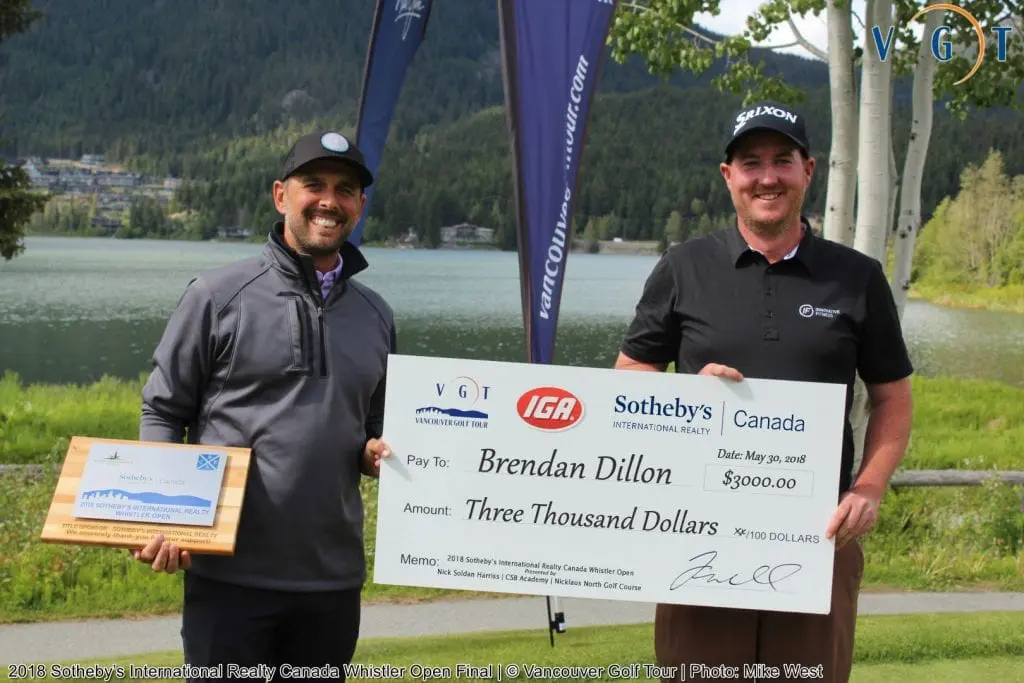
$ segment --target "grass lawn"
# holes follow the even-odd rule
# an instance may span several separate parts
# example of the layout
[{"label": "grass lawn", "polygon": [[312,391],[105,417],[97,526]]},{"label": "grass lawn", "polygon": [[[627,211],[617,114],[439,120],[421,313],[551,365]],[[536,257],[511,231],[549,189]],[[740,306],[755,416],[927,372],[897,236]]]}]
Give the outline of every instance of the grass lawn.
[{"label": "grass lawn", "polygon": [[[500,669],[502,680],[509,680],[510,666],[517,667],[517,679],[539,681],[568,680],[584,681],[651,680],[646,665],[653,665],[653,626],[646,625],[574,628],[556,638],[556,646],[551,648],[544,630],[415,638],[365,640],[359,644],[353,663],[389,666],[402,669],[404,680],[422,680],[429,675],[438,680],[497,680]],[[873,616],[859,618],[853,681],[859,683],[888,681],[934,683],[1010,682],[1024,680],[1024,613],[974,613],[964,614]],[[80,664],[118,665],[129,675],[129,666],[174,667],[182,665],[181,653],[175,652],[116,659],[92,660]],[[588,675],[528,675],[531,667],[565,667],[569,666],[590,668]],[[458,664],[490,668],[490,676],[458,676]],[[381,680],[363,676],[349,680]],[[123,680],[155,680],[128,677]]]},{"label": "grass lawn", "polygon": [[[862,590],[1024,590],[1024,515],[1020,510],[1020,489],[1003,485],[971,488],[922,488],[891,491],[883,502],[878,525],[865,540],[866,567]],[[41,476],[0,475],[0,622],[171,613],[181,608],[181,576],[156,575],[119,550],[39,543],[39,534],[56,482],[56,470]],[[915,425],[904,467],[908,469],[1024,469],[1024,391],[991,381],[915,377]],[[110,379],[88,386],[22,386],[10,375],[0,381],[0,462],[61,462],[70,434],[133,438],[137,433],[139,385]],[[414,602],[441,598],[494,597],[491,593],[474,594],[436,589],[369,584],[364,594],[367,601]],[[377,481],[364,479],[362,492],[366,513],[366,555],[372,577],[375,547]]]}]

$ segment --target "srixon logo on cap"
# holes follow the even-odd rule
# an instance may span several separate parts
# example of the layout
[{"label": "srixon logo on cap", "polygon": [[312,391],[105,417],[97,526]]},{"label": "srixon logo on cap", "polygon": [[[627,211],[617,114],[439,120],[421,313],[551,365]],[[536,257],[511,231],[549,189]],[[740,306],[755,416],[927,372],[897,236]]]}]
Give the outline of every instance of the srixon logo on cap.
[{"label": "srixon logo on cap", "polygon": [[549,386],[531,389],[520,396],[517,403],[517,412],[526,423],[535,428],[547,431],[561,431],[571,428],[583,418],[584,408],[582,401],[572,393],[562,388]]},{"label": "srixon logo on cap", "polygon": [[752,119],[768,115],[785,120],[793,124],[797,123],[797,115],[785,109],[773,106],[757,106],[741,113],[736,117],[734,129],[734,134],[748,122]]}]

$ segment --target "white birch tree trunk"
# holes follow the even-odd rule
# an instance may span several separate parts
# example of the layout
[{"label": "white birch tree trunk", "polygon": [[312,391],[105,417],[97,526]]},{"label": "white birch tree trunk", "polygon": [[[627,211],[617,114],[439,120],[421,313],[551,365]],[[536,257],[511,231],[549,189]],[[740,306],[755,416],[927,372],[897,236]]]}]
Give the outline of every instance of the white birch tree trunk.
[{"label": "white birch tree trunk", "polygon": [[[916,238],[921,225],[921,187],[932,128],[933,114],[933,83],[938,61],[932,58],[929,41],[921,40],[914,72],[912,99],[912,122],[902,178],[902,188],[894,245],[894,266],[890,284],[901,320],[907,303],[912,262]],[[924,37],[930,36],[942,22],[942,12],[933,11],[925,15]]]},{"label": "white birch tree trunk", "polygon": [[[900,191],[900,174],[898,173],[894,151],[894,142],[891,129],[892,114],[890,110],[890,130],[888,150],[889,194],[889,207],[886,215],[885,250],[883,254],[883,264],[887,264],[889,254],[893,240],[897,201]],[[889,102],[892,102],[895,77],[890,73],[889,86]]]},{"label": "white birch tree trunk", "polygon": [[[895,144],[892,131],[894,86],[896,78],[894,69],[890,68],[888,87],[889,91],[888,98],[890,105],[889,122],[890,120],[888,159],[890,180],[889,199],[889,209],[887,214],[886,231],[886,247],[884,263],[888,263],[888,258],[892,245],[896,215],[897,200],[901,189],[900,182],[901,178],[897,168],[896,159],[894,151]],[[897,0],[893,0],[890,17],[894,27],[899,20],[897,5]]]},{"label": "white birch tree trunk", "polygon": [[[884,263],[885,238],[888,221],[890,179],[888,165],[891,125],[889,87],[892,53],[884,63],[875,50],[870,31],[865,31],[859,124],[857,210],[854,248],[863,253]],[[889,26],[893,0],[867,0],[866,25]]]},{"label": "white birch tree trunk", "polygon": [[[884,63],[876,51],[870,31],[865,31],[858,126],[858,174],[856,220],[854,248],[884,264],[886,232],[890,223],[886,216],[890,209],[889,194],[890,187],[889,156],[891,148],[891,103],[890,86],[892,52]],[[854,445],[854,475],[859,470],[863,456],[863,449],[870,409],[866,387],[858,374],[854,387],[850,419]],[[892,13],[892,0],[866,0],[865,25],[885,27]]]},{"label": "white birch tree trunk", "polygon": [[852,246],[854,241],[854,212],[857,171],[858,132],[853,57],[852,9],[850,0],[827,0],[828,54],[831,109],[831,138],[823,234],[826,239]]}]

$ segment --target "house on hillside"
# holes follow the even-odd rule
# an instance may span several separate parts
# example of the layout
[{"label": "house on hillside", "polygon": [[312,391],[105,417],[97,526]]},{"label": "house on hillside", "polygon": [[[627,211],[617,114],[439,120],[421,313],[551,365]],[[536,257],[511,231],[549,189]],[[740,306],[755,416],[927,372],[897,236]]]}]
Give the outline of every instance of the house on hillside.
[{"label": "house on hillside", "polygon": [[251,238],[255,231],[251,228],[243,228],[235,226],[220,226],[217,231],[218,239],[225,240],[245,240]]},{"label": "house on hillside", "polygon": [[447,246],[458,245],[489,244],[493,243],[494,239],[494,230],[491,228],[476,226],[466,223],[462,223],[457,225],[441,227],[440,231],[442,244]]},{"label": "house on hillside", "polygon": [[112,235],[119,229],[122,227],[122,221],[119,219],[106,216],[97,216],[92,219],[92,226],[101,230],[108,235]]},{"label": "house on hillside", "polygon": [[102,173],[96,175],[96,183],[102,186],[132,188],[141,184],[141,175],[136,173]]}]

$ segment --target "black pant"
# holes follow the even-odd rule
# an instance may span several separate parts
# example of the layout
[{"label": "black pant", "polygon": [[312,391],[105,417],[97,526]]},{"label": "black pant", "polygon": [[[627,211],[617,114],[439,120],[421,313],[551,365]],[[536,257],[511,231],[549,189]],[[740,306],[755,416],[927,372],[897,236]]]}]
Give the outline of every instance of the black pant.
[{"label": "black pant", "polygon": [[[265,680],[257,665],[276,666],[274,680],[282,680],[282,667],[316,667],[310,678],[323,681],[325,668],[335,680],[345,680],[343,665],[351,661],[359,634],[361,588],[327,592],[292,592],[251,588],[210,580],[186,571],[184,579],[184,598],[182,632],[185,664],[191,667],[220,667],[205,671],[186,671],[190,683],[214,679]],[[303,680],[292,670],[289,680]],[[230,670],[231,665],[251,668]]]}]

